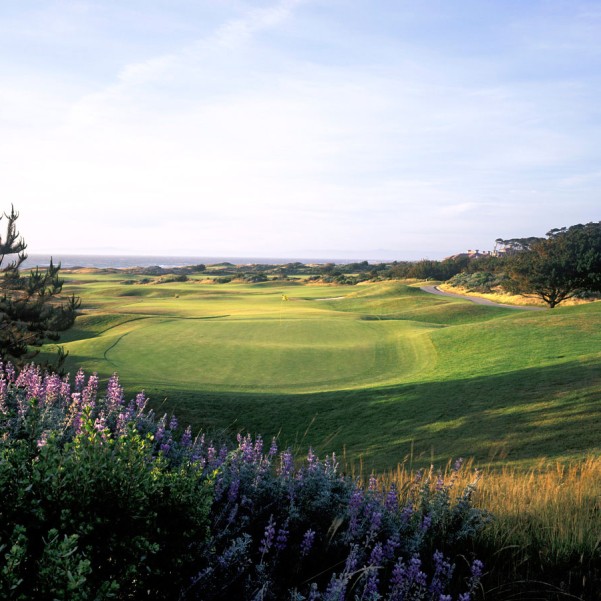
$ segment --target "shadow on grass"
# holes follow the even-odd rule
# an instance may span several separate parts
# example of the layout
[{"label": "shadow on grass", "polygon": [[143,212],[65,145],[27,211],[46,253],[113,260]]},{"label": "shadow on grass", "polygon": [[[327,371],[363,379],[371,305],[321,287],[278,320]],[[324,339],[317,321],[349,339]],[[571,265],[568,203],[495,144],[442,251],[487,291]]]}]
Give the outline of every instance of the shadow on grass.
[{"label": "shadow on grass", "polygon": [[[347,459],[356,465],[361,457],[365,469],[391,469],[411,454],[414,465],[440,464],[452,457],[473,456],[481,466],[497,460],[514,463],[581,455],[601,447],[601,365],[597,360],[575,361],[493,375],[455,380],[405,384],[372,389],[296,394],[251,393],[247,392],[216,393],[182,387],[176,383],[154,384],[147,382],[124,381],[129,396],[143,388],[151,398],[151,405],[158,411],[176,413],[181,423],[191,423],[195,428],[218,431],[261,433],[264,437],[278,436],[282,445],[290,445],[303,453],[310,445],[321,452],[346,452]],[[69,357],[70,366],[85,364],[88,357]]]}]

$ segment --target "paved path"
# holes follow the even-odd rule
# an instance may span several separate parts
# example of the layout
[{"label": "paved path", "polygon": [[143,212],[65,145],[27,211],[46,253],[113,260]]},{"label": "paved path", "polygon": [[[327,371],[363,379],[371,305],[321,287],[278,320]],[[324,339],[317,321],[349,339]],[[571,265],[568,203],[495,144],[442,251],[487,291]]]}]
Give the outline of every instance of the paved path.
[{"label": "paved path", "polygon": [[440,290],[437,286],[423,286],[419,288],[426,292],[433,294],[451,297],[464,299],[477,304],[520,310],[534,311],[545,310],[543,307],[511,305],[497,303],[484,298],[472,296],[468,296],[461,294],[452,293]]}]

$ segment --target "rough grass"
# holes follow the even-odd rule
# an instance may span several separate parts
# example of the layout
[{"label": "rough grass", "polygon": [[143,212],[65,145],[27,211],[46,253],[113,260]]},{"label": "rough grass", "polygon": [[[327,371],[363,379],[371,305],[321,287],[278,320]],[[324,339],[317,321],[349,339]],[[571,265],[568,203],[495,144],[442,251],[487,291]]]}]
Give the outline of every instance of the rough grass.
[{"label": "rough grass", "polygon": [[[484,560],[487,573],[483,581],[486,599],[498,600],[521,599],[598,599],[601,579],[601,457],[590,454],[587,458],[566,462],[560,462],[543,459],[527,470],[505,467],[480,471],[473,499],[474,505],[488,511],[493,517],[477,539],[475,553]],[[446,483],[454,478],[457,493],[475,479],[474,463],[469,460],[457,474],[447,466],[444,476]],[[380,477],[387,485],[393,482],[402,490],[415,478],[414,470],[406,463]]]},{"label": "rough grass", "polygon": [[349,461],[382,470],[395,465],[413,450],[415,463],[444,462],[451,456],[474,456],[480,465],[498,462],[530,467],[542,456],[565,460],[600,448],[598,432],[601,418],[601,302],[531,313],[477,305],[458,299],[430,295],[404,283],[390,282],[353,287],[288,284],[204,284],[198,281],[157,285],[122,284],[114,275],[77,274],[77,283],[64,285],[82,296],[86,313],[64,340],[71,372],[80,366],[106,377],[117,370],[130,393],[144,387],[159,410],[176,411],[180,418],[199,427],[279,435],[281,443],[305,448],[309,443],[321,452],[345,451]]}]

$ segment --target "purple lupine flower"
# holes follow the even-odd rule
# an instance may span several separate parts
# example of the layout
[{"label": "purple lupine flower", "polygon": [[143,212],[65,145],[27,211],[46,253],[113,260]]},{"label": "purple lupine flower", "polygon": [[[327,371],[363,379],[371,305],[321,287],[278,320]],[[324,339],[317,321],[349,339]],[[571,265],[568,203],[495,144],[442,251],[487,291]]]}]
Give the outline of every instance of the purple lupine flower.
[{"label": "purple lupine flower", "polygon": [[369,479],[368,490],[373,492],[377,490],[377,483],[378,485],[377,479],[374,474],[372,474]]},{"label": "purple lupine flower", "polygon": [[471,567],[471,573],[472,577],[474,580],[478,580],[481,578],[483,571],[484,566],[483,562],[477,559],[475,559]]},{"label": "purple lupine flower", "polygon": [[15,381],[16,386],[21,387],[26,389],[26,394],[30,399],[33,398],[43,401],[43,382],[39,366],[35,366],[32,364],[25,367],[18,376],[16,382]]},{"label": "purple lupine flower", "polygon": [[373,548],[370,557],[369,561],[370,565],[377,565],[381,564],[383,557],[383,551],[381,543],[377,543]]},{"label": "purple lupine flower", "polygon": [[333,574],[325,593],[324,598],[328,600],[344,601],[346,597],[347,579],[344,574],[337,578],[336,574]]},{"label": "purple lupine flower", "polygon": [[215,460],[216,456],[216,450],[212,443],[208,446],[207,453],[207,461],[210,466],[212,466]]},{"label": "purple lupine flower", "polygon": [[358,549],[357,545],[352,545],[348,556],[345,565],[345,573],[350,574],[356,571],[358,563]]},{"label": "purple lupine flower", "polygon": [[263,443],[262,436],[258,435],[255,441],[254,450],[255,457],[259,457],[262,455],[263,451]]},{"label": "purple lupine flower", "polygon": [[263,538],[260,544],[259,551],[263,554],[267,553],[272,546],[275,534],[275,522],[272,514],[269,519],[269,521],[265,529]]},{"label": "purple lupine flower", "polygon": [[275,546],[277,551],[281,552],[285,549],[287,545],[289,532],[288,527],[288,522],[286,521],[282,527],[278,529]]},{"label": "purple lupine flower", "polygon": [[460,457],[454,463],[452,469],[454,472],[458,472],[462,468],[464,461],[464,459]]},{"label": "purple lupine flower", "polygon": [[237,477],[231,481],[228,491],[228,501],[232,503],[237,499],[240,483],[240,479]]},{"label": "purple lupine flower", "polygon": [[68,375],[62,380],[60,394],[63,399],[65,399],[69,398],[71,393],[71,389],[69,379],[69,375]]},{"label": "purple lupine flower", "polygon": [[358,530],[360,510],[363,502],[363,492],[357,488],[352,494],[349,502],[348,509],[350,517],[349,526],[349,531],[352,537],[354,536]]},{"label": "purple lupine flower", "polygon": [[371,599],[378,594],[378,588],[379,580],[377,570],[377,568],[368,568],[368,573],[363,591],[363,595],[362,598]]},{"label": "purple lupine flower", "polygon": [[398,507],[398,497],[396,485],[392,483],[389,488],[388,492],[385,499],[385,506],[388,511],[395,511]]},{"label": "purple lupine flower", "polygon": [[85,374],[82,368],[79,368],[79,369],[76,375],[74,383],[75,392],[81,392],[83,388],[85,381]]},{"label": "purple lupine flower", "polygon": [[313,545],[315,537],[315,533],[312,529],[308,529],[305,533],[301,545],[301,556],[306,556],[310,551]]},{"label": "purple lupine flower", "polygon": [[166,415],[164,415],[159,421],[157,425],[157,428],[154,435],[154,439],[158,442],[160,442],[163,438],[165,434],[165,423]]},{"label": "purple lupine flower", "polygon": [[50,375],[45,377],[45,402],[47,405],[51,405],[57,401],[61,393],[62,382],[61,377],[55,374]]},{"label": "purple lupine flower", "polygon": [[121,433],[125,432],[128,423],[132,421],[135,415],[135,406],[133,401],[130,402],[125,410],[120,412],[117,419],[116,430],[117,432]]},{"label": "purple lupine flower", "polygon": [[83,406],[93,408],[95,405],[98,387],[98,377],[95,371],[88,379],[88,383],[82,392],[82,396]]},{"label": "purple lupine flower", "polygon": [[445,560],[443,553],[437,550],[434,554],[433,558],[434,560],[434,574],[429,589],[433,596],[442,596],[444,590],[452,575],[453,567],[449,562]]},{"label": "purple lupine flower", "polygon": [[81,393],[77,392],[73,392],[71,395],[71,407],[75,407],[79,410],[81,407]]},{"label": "purple lupine flower", "polygon": [[370,532],[375,533],[380,529],[382,520],[382,513],[374,509],[371,514],[370,523]]},{"label": "purple lupine flower", "polygon": [[386,559],[390,560],[394,557],[396,550],[400,545],[398,533],[387,539],[386,543],[383,549],[383,554]]},{"label": "purple lupine flower", "polygon": [[393,569],[390,581],[391,592],[392,592],[391,598],[395,599],[398,597],[397,593],[401,591],[405,584],[406,580],[406,572],[407,572],[405,564],[402,558],[399,558]]},{"label": "purple lupine flower", "polygon": [[18,419],[21,420],[25,419],[30,407],[27,396],[23,395],[20,395],[17,400],[17,409]]},{"label": "purple lupine flower", "polygon": [[5,380],[3,374],[0,378],[0,414],[8,414],[8,408],[6,404],[6,393],[8,388],[8,384],[6,378]]},{"label": "purple lupine flower", "polygon": [[72,425],[76,434],[81,434],[82,426],[81,412],[77,412],[74,416],[72,420]]},{"label": "purple lupine flower", "polygon": [[173,431],[177,429],[178,425],[178,421],[174,414],[170,419],[169,426],[169,430]]},{"label": "purple lupine flower", "polygon": [[171,438],[169,438],[166,442],[160,445],[160,451],[166,456],[169,452],[171,448],[173,442]]},{"label": "purple lupine flower", "polygon": [[292,473],[293,469],[293,458],[292,454],[289,449],[288,449],[280,454],[280,468],[278,471],[278,475],[283,476],[288,476]]},{"label": "purple lupine flower", "polygon": [[309,471],[313,471],[317,466],[318,458],[314,453],[312,448],[310,447],[308,451],[307,458],[307,462],[309,470]]},{"label": "purple lupine flower", "polygon": [[232,524],[234,521],[238,513],[239,508],[238,504],[235,504],[232,508],[228,516],[228,525]]},{"label": "purple lupine flower", "polygon": [[184,432],[182,436],[180,441],[180,445],[185,448],[190,447],[192,440],[192,433],[191,426],[188,426]]},{"label": "purple lupine flower", "polygon": [[192,456],[191,459],[192,463],[196,464],[200,470],[204,470],[206,466],[207,462],[206,463],[206,458],[201,455],[197,450]]},{"label": "purple lupine flower", "polygon": [[443,594],[441,594],[439,598],[439,601],[452,601],[452,599],[451,595]]},{"label": "purple lupine flower", "polygon": [[467,593],[463,593],[459,595],[458,600],[459,601],[471,601],[472,599],[472,597],[470,593],[469,592]]},{"label": "purple lupine flower", "polygon": [[106,418],[104,412],[101,412],[95,420],[94,425],[94,429],[97,431],[102,432],[105,430],[106,426]]},{"label": "purple lupine flower", "polygon": [[409,504],[406,504],[401,513],[401,519],[404,524],[407,524],[414,513],[414,511],[413,507]]},{"label": "purple lupine flower", "polygon": [[145,396],[144,391],[142,391],[136,395],[135,402],[136,406],[139,411],[143,411],[145,408],[147,403],[147,399]]},{"label": "purple lupine flower", "polygon": [[111,411],[122,405],[124,392],[122,388],[119,383],[119,379],[117,373],[113,373],[109,380],[107,385],[106,400],[107,406],[110,412]]},{"label": "purple lupine flower", "polygon": [[277,453],[278,448],[277,446],[277,442],[275,437],[273,437],[272,440],[268,455],[271,457],[275,456]]},{"label": "purple lupine flower", "polygon": [[407,572],[408,580],[412,583],[425,587],[426,585],[426,574],[421,571],[421,560],[415,556],[410,559],[409,566]]},{"label": "purple lupine flower", "polygon": [[423,518],[420,528],[421,528],[421,531],[425,533],[430,527],[432,522],[432,519],[430,515],[425,515]]},{"label": "purple lupine flower", "polygon": [[14,365],[10,362],[8,362],[5,368],[5,372],[7,379],[10,383],[14,383],[15,382],[15,378],[16,372]]},{"label": "purple lupine flower", "polygon": [[239,435],[238,437],[239,449],[241,453],[242,461],[245,463],[254,463],[254,450],[250,434],[243,437]]},{"label": "purple lupine flower", "polygon": [[316,583],[311,583],[311,588],[309,594],[308,601],[316,601],[318,600],[320,596],[317,585]]}]

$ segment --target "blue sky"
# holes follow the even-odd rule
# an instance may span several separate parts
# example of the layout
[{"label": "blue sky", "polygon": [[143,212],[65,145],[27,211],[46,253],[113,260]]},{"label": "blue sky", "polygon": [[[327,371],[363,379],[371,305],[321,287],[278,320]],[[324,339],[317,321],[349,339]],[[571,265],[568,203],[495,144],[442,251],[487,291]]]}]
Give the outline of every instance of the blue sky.
[{"label": "blue sky", "polygon": [[393,259],[439,258],[470,248],[491,249],[496,238],[541,235],[553,227],[601,220],[601,1],[445,0],[291,0],[248,2],[237,0],[51,1],[0,2],[0,199],[7,210],[12,202],[21,213],[20,226],[32,252],[108,253]]}]

